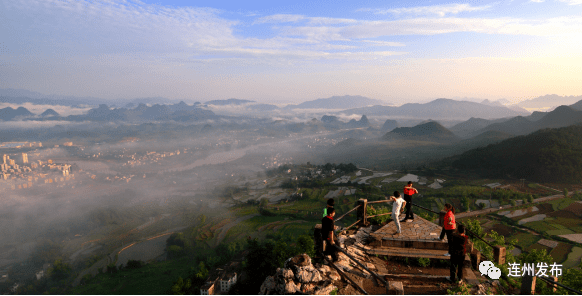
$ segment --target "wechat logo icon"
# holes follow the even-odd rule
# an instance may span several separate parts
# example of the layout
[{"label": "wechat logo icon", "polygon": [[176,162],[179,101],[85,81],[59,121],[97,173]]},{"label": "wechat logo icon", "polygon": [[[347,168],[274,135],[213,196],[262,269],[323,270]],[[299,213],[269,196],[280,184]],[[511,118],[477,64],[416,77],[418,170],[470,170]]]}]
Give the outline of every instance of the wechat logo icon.
[{"label": "wechat logo icon", "polygon": [[501,270],[499,268],[495,267],[493,263],[490,261],[484,261],[479,264],[479,270],[481,273],[481,275],[486,275],[492,279],[496,280],[500,278],[501,274]]}]

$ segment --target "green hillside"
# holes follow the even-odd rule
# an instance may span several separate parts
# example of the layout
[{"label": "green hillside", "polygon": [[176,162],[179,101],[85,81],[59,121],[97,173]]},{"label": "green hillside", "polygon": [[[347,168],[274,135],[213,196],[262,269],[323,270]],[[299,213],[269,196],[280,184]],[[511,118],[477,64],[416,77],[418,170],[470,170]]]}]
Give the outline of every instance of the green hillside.
[{"label": "green hillside", "polygon": [[473,149],[455,157],[452,163],[453,167],[462,170],[470,170],[487,177],[501,177],[524,178],[532,181],[545,182],[566,182],[570,183],[579,182],[582,178],[582,126],[576,125],[557,129],[544,129],[529,135],[516,137],[482,148]]}]

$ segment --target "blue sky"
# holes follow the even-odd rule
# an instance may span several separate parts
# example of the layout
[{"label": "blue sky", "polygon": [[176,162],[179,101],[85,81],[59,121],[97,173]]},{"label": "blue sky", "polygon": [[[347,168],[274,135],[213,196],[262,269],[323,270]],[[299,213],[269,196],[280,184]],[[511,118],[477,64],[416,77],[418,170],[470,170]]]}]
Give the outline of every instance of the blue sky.
[{"label": "blue sky", "polygon": [[396,103],[427,100],[442,97],[507,98],[515,102],[551,93],[563,95],[582,95],[582,0],[440,2],[436,1],[172,1],[0,0],[0,83],[0,88],[22,88],[49,94],[90,96],[114,99],[157,96],[196,101],[232,98],[251,99],[263,102],[297,102],[336,95],[361,95]]}]

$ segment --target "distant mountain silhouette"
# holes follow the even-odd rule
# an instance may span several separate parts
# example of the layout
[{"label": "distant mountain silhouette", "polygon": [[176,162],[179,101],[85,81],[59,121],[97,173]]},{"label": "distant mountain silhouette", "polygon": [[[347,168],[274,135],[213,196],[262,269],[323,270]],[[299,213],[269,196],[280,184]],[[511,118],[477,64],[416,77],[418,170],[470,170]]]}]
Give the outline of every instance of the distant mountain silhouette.
[{"label": "distant mountain silhouette", "polygon": [[59,115],[55,110],[48,108],[50,109],[45,110],[41,115],[40,113],[40,117],[46,117],[59,116]]},{"label": "distant mountain silhouette", "polygon": [[546,112],[534,111],[531,115],[526,117],[528,120],[533,121],[537,121],[545,116],[549,112]]},{"label": "distant mountain silhouette", "polygon": [[345,126],[348,128],[357,128],[368,127],[369,125],[369,121],[366,115],[362,115],[362,116],[359,121],[354,120],[356,119],[351,119]]},{"label": "distant mountain silhouette", "polygon": [[211,105],[223,106],[230,105],[240,105],[256,102],[254,101],[240,99],[236,99],[232,98],[231,99],[223,100],[214,100],[208,101],[204,104]]},{"label": "distant mountain silhouette", "polygon": [[387,104],[382,101],[361,96],[351,96],[348,95],[344,96],[334,96],[329,98],[325,98],[308,101],[302,103],[298,105],[289,105],[284,108],[286,109],[343,109],[356,108],[373,105],[382,105]]},{"label": "distant mountain silhouette", "polygon": [[248,105],[247,108],[256,111],[271,111],[279,109],[279,107],[275,105],[269,104],[251,104],[253,105]]},{"label": "distant mountain silhouette", "polygon": [[347,114],[363,114],[384,116],[407,117],[423,118],[444,119],[467,119],[471,117],[486,118],[486,119],[515,116],[520,115],[529,115],[529,113],[523,113],[514,111],[502,106],[490,106],[474,102],[462,101],[457,101],[449,99],[438,99],[424,104],[414,103],[405,104],[399,107],[385,106],[375,106],[362,108],[350,109],[343,112]]},{"label": "distant mountain silhouette", "polygon": [[528,135],[511,138],[486,147],[474,149],[449,159],[454,167],[465,172],[473,171],[485,177],[498,178],[524,178],[531,181],[542,182],[562,182],[579,183],[582,178],[582,126],[578,125],[554,129],[544,129]]},{"label": "distant mountain silhouette", "polygon": [[398,124],[396,120],[393,120],[387,119],[384,123],[382,127],[381,126],[381,131],[385,132],[389,132],[397,128],[398,128]]},{"label": "distant mountain silhouette", "polygon": [[471,117],[469,120],[459,123],[449,129],[458,136],[463,138],[468,137],[478,131],[494,123],[504,122],[510,119],[508,118],[499,119],[491,120]]},{"label": "distant mountain silhouette", "polygon": [[538,97],[530,100],[523,101],[517,104],[519,106],[525,108],[546,108],[554,106],[563,105],[568,105],[573,104],[581,100],[582,100],[582,96],[561,96],[554,94],[550,94],[552,95],[547,95]]},{"label": "distant mountain silhouette", "polygon": [[427,123],[422,124],[412,127],[403,127],[397,128],[385,134],[382,138],[384,140],[418,140],[423,141],[446,142],[453,142],[461,140],[453,133],[447,129],[437,122],[432,121]]},{"label": "distant mountain silhouette", "polygon": [[579,111],[569,106],[560,106],[550,112],[543,114],[536,113],[536,117],[544,116],[534,121],[530,120],[527,118],[519,116],[504,122],[492,124],[484,128],[473,133],[474,135],[487,131],[498,131],[515,135],[525,135],[544,128],[556,128],[568,126],[582,122],[582,111]]},{"label": "distant mountain silhouette", "polygon": [[212,119],[216,117],[214,112],[185,104],[184,102],[172,105],[162,105],[156,104],[152,106],[148,106],[142,103],[133,109],[122,108],[110,109],[106,104],[101,104],[98,108],[90,109],[86,115],[69,116],[68,119],[77,120],[89,119],[101,121],[140,121],[163,120],[192,121],[208,119]]},{"label": "distant mountain silhouette", "polygon": [[7,121],[25,117],[34,116],[34,114],[29,111],[29,110],[23,107],[19,107],[16,109],[14,109],[10,107],[5,107],[7,108],[0,109],[0,120],[2,120]]},{"label": "distant mountain silhouette", "polygon": [[577,110],[581,110],[582,112],[582,100],[581,100],[569,106]]}]

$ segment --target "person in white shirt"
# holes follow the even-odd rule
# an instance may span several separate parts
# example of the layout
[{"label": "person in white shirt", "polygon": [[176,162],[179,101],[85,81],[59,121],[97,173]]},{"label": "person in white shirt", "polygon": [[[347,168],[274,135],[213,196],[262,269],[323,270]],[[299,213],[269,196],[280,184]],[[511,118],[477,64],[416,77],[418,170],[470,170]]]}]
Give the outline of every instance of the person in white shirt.
[{"label": "person in white shirt", "polygon": [[[399,219],[399,217],[401,210],[402,209],[406,206],[406,202],[401,196],[399,192],[400,191],[395,191],[393,196],[390,196],[389,200],[393,202],[392,215],[392,219],[394,222],[396,226],[397,230],[394,234],[400,234],[401,232],[401,227]],[[384,197],[387,198],[389,197]]]}]

